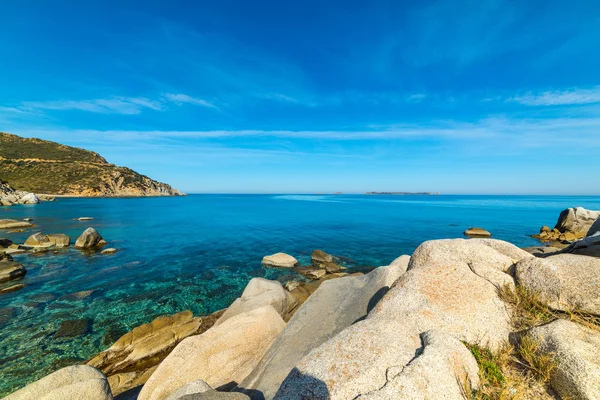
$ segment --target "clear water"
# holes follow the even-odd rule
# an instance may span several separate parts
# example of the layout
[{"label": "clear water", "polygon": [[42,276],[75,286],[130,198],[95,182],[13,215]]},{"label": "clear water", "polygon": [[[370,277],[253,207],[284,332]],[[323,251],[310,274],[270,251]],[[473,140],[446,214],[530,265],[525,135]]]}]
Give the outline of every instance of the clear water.
[{"label": "clear water", "polygon": [[[34,218],[35,227],[21,233],[0,232],[0,237],[7,237],[16,242],[23,242],[30,234],[41,230],[47,233],[66,233],[74,239],[88,226],[94,226],[119,251],[116,255],[85,254],[72,248],[56,253],[14,256],[29,269],[24,282],[27,288],[0,296],[0,351],[0,397],[63,366],[83,361],[109,346],[119,335],[158,316],[190,309],[196,314],[206,314],[228,306],[242,291],[248,281],[256,276],[285,280],[290,278],[289,272],[262,268],[260,262],[264,255],[282,251],[294,255],[303,263],[309,263],[311,250],[318,248],[346,258],[349,266],[385,265],[401,254],[410,254],[421,242],[431,239],[461,237],[464,230],[472,226],[481,226],[491,231],[495,237],[523,247],[538,244],[527,235],[537,232],[541,225],[553,225],[561,209],[574,206],[600,209],[600,197],[470,196],[252,195],[193,195],[179,198],[97,199],[63,199],[34,206],[0,207],[0,218]],[[90,334],[57,340],[54,335],[62,321],[89,317],[92,321]],[[74,301],[61,296],[90,289],[96,290],[88,299]],[[1,318],[8,308],[13,314],[3,324]],[[93,216],[95,220],[82,222],[75,219],[82,216]]]}]

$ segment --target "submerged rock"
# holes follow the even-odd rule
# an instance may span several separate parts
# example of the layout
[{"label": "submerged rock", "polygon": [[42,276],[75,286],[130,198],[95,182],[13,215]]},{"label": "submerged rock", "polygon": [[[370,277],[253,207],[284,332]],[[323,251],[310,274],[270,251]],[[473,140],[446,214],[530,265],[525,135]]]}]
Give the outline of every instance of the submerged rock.
[{"label": "submerged rock", "polygon": [[86,299],[92,295],[95,291],[96,290],[90,289],[92,290],[88,290],[67,294],[62,296],[57,300],[62,301],[78,301]]},{"label": "submerged rock", "polygon": [[9,281],[16,279],[22,278],[27,272],[25,268],[20,264],[13,261],[6,260],[0,261],[0,282],[4,282]]},{"label": "submerged rock", "polygon": [[406,270],[410,257],[403,256],[402,261],[386,267],[380,267],[363,276],[352,276],[324,281],[296,312],[285,329],[249,376],[240,384],[240,388],[263,393],[266,399],[272,399],[283,381],[297,363],[306,355],[314,349],[365,316],[385,294],[393,284]]},{"label": "submerged rock", "polygon": [[263,306],[270,305],[285,319],[294,308],[298,302],[294,296],[284,289],[280,282],[268,280],[263,278],[253,278],[246,287],[241,297],[235,300],[229,308],[224,313],[214,326],[218,326],[233,316],[244,313]]},{"label": "submerged rock", "polygon": [[106,378],[101,372],[94,368],[83,365],[65,367],[23,388],[4,398],[4,400],[80,400],[84,399],[95,400],[112,400],[113,398]]},{"label": "submerged rock", "polygon": [[84,249],[88,249],[96,247],[100,245],[103,239],[101,235],[97,231],[95,228],[89,227],[91,228],[87,228],[77,240],[75,244],[76,248]]},{"label": "submerged rock", "polygon": [[54,338],[73,337],[82,335],[87,334],[90,330],[91,324],[91,320],[87,318],[82,319],[63,321],[60,326],[57,332],[55,333]]},{"label": "submerged rock", "polygon": [[0,288],[0,294],[3,294],[17,291],[26,287],[26,284],[15,284],[2,288]]},{"label": "submerged rock", "polygon": [[290,268],[294,267],[298,265],[298,261],[294,257],[284,253],[277,253],[272,255],[264,257],[262,261],[262,265],[269,267]]},{"label": "submerged rock", "polygon": [[551,374],[551,387],[563,398],[589,400],[600,399],[600,332],[563,319],[559,319],[546,325],[534,328],[527,334],[540,343],[539,352],[543,354],[552,354],[556,362],[556,367]]},{"label": "submerged rock", "polygon": [[284,328],[285,324],[275,309],[271,306],[265,306],[245,313],[239,314],[212,328],[200,335],[189,337],[182,341],[160,365],[144,386],[138,398],[140,400],[162,400],[179,388],[191,382],[201,379],[213,387],[217,387],[241,381],[249,374]]}]

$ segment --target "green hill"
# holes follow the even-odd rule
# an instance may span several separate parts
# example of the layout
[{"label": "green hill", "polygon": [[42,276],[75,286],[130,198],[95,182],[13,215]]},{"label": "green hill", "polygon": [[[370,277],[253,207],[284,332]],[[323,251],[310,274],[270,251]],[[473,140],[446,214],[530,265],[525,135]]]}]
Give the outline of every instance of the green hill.
[{"label": "green hill", "polygon": [[128,196],[163,196],[182,195],[179,191],[166,184],[155,181],[128,168],[116,166],[109,163],[97,153],[44,140],[23,138],[7,133],[0,133],[0,177],[16,189],[37,193],[61,195],[121,197]]}]

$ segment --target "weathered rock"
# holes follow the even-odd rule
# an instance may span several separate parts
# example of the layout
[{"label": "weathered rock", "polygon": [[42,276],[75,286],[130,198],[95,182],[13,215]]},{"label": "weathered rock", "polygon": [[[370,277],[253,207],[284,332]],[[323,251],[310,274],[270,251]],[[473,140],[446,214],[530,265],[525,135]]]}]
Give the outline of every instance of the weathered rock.
[{"label": "weathered rock", "polygon": [[96,290],[91,289],[90,290],[86,290],[68,294],[64,295],[59,298],[60,301],[79,301],[84,300],[90,297],[95,291]]},{"label": "weathered rock", "polygon": [[23,388],[4,398],[4,400],[78,400],[84,399],[97,400],[112,400],[113,398],[106,378],[101,372],[94,368],[82,365],[65,367]]},{"label": "weathered rock", "polygon": [[49,241],[57,247],[68,247],[70,244],[70,237],[64,234],[50,234],[46,235]]},{"label": "weathered rock", "polygon": [[94,218],[92,217],[79,217],[78,220],[81,221],[85,221],[94,220]]},{"label": "weathered rock", "polygon": [[12,219],[0,219],[0,229],[9,229],[26,228],[31,227],[34,225],[30,223],[25,221],[20,221]]},{"label": "weathered rock", "polygon": [[12,258],[11,254],[7,253],[3,251],[4,252],[0,252],[0,262],[3,261],[14,261],[13,256]]},{"label": "weathered rock", "polygon": [[21,278],[26,274],[26,269],[21,264],[11,261],[6,260],[4,261],[0,261],[0,282],[3,282]]},{"label": "weathered rock", "polygon": [[[370,368],[361,372],[352,383],[338,387],[334,384],[327,385],[314,376],[327,375],[332,381],[350,371],[357,369],[356,361],[352,359],[339,359],[336,354],[330,354],[331,358],[338,359],[337,367],[324,372],[321,365],[310,363],[313,359],[309,356],[299,364],[285,380],[275,398],[279,400],[309,399],[350,399],[373,400],[404,399],[452,399],[461,400],[465,398],[463,384],[467,382],[471,388],[476,389],[479,383],[477,362],[466,347],[459,341],[453,337],[437,331],[430,331],[416,337],[407,338],[402,344],[393,334],[393,330],[385,329],[391,327],[388,321],[376,326],[385,328],[381,331],[385,337],[390,339],[392,344],[388,348],[378,336],[375,345],[369,342],[367,334],[380,335],[378,330],[372,331],[366,321],[356,325],[363,329],[361,339],[365,339],[363,347],[356,348],[357,358],[361,360],[368,358],[372,361],[368,363]],[[332,340],[337,346],[329,346],[327,351],[345,347],[345,331]]]},{"label": "weathered rock", "polygon": [[48,246],[52,245],[47,235],[45,235],[41,232],[39,232],[32,235],[26,240],[24,244],[27,246]]},{"label": "weathered rock", "polygon": [[249,400],[250,398],[244,394],[240,393],[232,392],[221,392],[214,390],[210,390],[205,392],[196,394],[190,394],[179,398],[179,400]]},{"label": "weathered rock", "polygon": [[516,264],[516,277],[520,285],[540,295],[542,300],[548,303],[551,308],[567,311],[574,310],[600,315],[600,260],[592,257],[569,254],[559,254],[542,259],[536,258],[524,260]]},{"label": "weathered rock", "polygon": [[90,330],[91,324],[91,320],[87,318],[83,318],[83,319],[63,321],[60,326],[57,332],[55,333],[54,338],[73,337],[82,335],[87,334]]},{"label": "weathered rock", "polygon": [[290,268],[294,267],[298,265],[298,261],[293,257],[287,254],[283,253],[277,253],[272,255],[264,257],[262,261],[262,265],[269,267]]},{"label": "weathered rock", "polygon": [[8,206],[18,204],[36,204],[40,201],[35,194],[19,190],[16,190],[6,183],[0,180],[0,206]]},{"label": "weathered rock", "polygon": [[540,233],[547,232],[551,232],[551,229],[547,226],[542,226],[540,229]]},{"label": "weathered rock", "polygon": [[186,384],[195,380],[202,379],[212,387],[219,387],[241,381],[249,374],[284,328],[285,324],[275,309],[271,306],[265,306],[245,313],[234,316],[220,325],[212,328],[201,335],[189,337],[182,341],[160,365],[144,386],[138,398],[140,400],[163,400],[174,391]]},{"label": "weathered rock", "polygon": [[244,313],[270,304],[285,320],[290,311],[295,307],[298,301],[293,295],[284,289],[280,282],[269,280],[262,278],[252,278],[246,287],[240,298],[236,299],[217,322],[216,326],[220,325],[233,316]]},{"label": "weathered rock", "polygon": [[101,251],[101,254],[114,254],[118,252],[119,251],[115,248],[108,248]]},{"label": "weathered rock", "polygon": [[26,284],[15,284],[1,288],[0,289],[0,294],[3,294],[17,291],[26,287]]},{"label": "weathered rock", "polygon": [[546,257],[547,255],[554,254],[560,251],[560,249],[550,246],[532,246],[534,247],[529,247],[522,249],[533,255],[537,257]]},{"label": "weathered rock", "polygon": [[468,229],[464,232],[464,235],[472,237],[491,237],[492,235],[491,233],[486,230],[482,228],[473,227]]},{"label": "weathered rock", "polygon": [[368,312],[406,270],[410,257],[404,255],[402,260],[386,267],[380,267],[363,276],[352,276],[324,281],[296,312],[281,335],[277,339],[252,373],[240,384],[241,388],[260,391],[268,399],[272,399],[285,378],[299,361],[310,352],[352,324],[366,316]]},{"label": "weathered rock", "polygon": [[298,267],[294,269],[294,271],[310,279],[317,280],[322,278],[327,274],[327,270],[317,267]]},{"label": "weathered rock", "polygon": [[328,263],[332,263],[333,261],[333,257],[329,254],[325,252],[322,250],[314,250],[312,253],[311,257],[312,265],[316,267],[319,267]]},{"label": "weathered rock", "polygon": [[299,287],[300,286],[300,282],[294,280],[292,281],[287,281],[284,286],[285,286],[286,290],[287,290],[290,292]]},{"label": "weathered rock", "polygon": [[38,198],[35,194],[31,193],[27,193],[21,197],[20,202],[23,204],[37,204],[39,203],[39,199]]},{"label": "weathered rock", "polygon": [[593,224],[600,216],[600,211],[595,211],[587,210],[581,207],[571,208],[562,211],[559,217],[555,228],[562,233],[570,232],[580,237],[585,236]]},{"label": "weathered rock", "polygon": [[[498,297],[498,287],[513,280],[508,273],[515,255],[534,257],[509,244],[491,240],[459,239],[425,242],[413,253],[408,269],[371,311],[364,321],[354,324],[307,355],[296,366],[289,379],[293,379],[295,392],[310,393],[308,386],[319,384],[322,392],[328,393],[331,399],[359,398],[380,390],[390,383],[392,392],[401,394],[390,398],[430,398],[432,388],[423,387],[423,381],[439,379],[443,382],[450,382],[452,376],[451,363],[458,360],[451,356],[446,364],[432,365],[424,358],[423,366],[412,372],[408,365],[422,346],[420,336],[423,332],[432,331],[442,332],[458,340],[485,345],[495,350],[509,340],[510,318],[504,302]],[[450,384],[448,398],[456,398],[451,393],[457,388]],[[416,392],[414,397],[408,396],[412,387]],[[471,364],[466,355],[462,360],[467,365]],[[399,374],[395,387],[393,378]],[[299,375],[310,378],[300,380]],[[445,344],[442,348],[451,348]],[[426,373],[426,367],[432,370]]]},{"label": "weathered rock", "polygon": [[31,218],[27,217],[28,218],[23,218],[23,221],[30,222],[34,220],[35,219]]},{"label": "weathered rock", "polygon": [[1,327],[9,321],[16,313],[16,308],[14,307],[8,307],[4,308],[0,308],[0,327]]},{"label": "weathered rock", "polygon": [[102,236],[98,233],[96,229],[91,227],[87,228],[77,240],[75,244],[75,248],[86,249],[96,247],[100,244],[101,240],[103,240]]},{"label": "weathered rock", "polygon": [[184,339],[189,336],[202,333],[209,329],[223,313],[221,311],[205,317],[193,317],[192,311],[185,311],[174,315],[158,317],[151,322],[135,328],[121,337],[108,349],[100,353],[86,363],[101,370],[109,377],[112,390],[115,395],[138,385],[145,383],[158,364]]},{"label": "weathered rock", "polygon": [[551,376],[551,387],[563,398],[582,400],[591,400],[600,399],[600,332],[563,319],[559,319],[546,325],[534,328],[528,332],[531,337],[540,342],[540,353],[553,354],[556,361],[556,367]]},{"label": "weathered rock", "polygon": [[13,242],[9,239],[4,238],[0,238],[0,248],[7,248],[13,244]]},{"label": "weathered rock", "polygon": [[337,264],[333,263],[327,263],[323,265],[323,267],[326,271],[329,274],[342,272],[342,271],[346,270],[346,268]]},{"label": "weathered rock", "polygon": [[180,400],[184,396],[194,394],[198,394],[206,392],[213,389],[207,383],[202,380],[197,380],[192,382],[191,382],[178,389],[174,392],[168,396],[166,400]]},{"label": "weathered rock", "polygon": [[600,235],[600,218],[598,218],[592,225],[588,231],[586,235],[586,237],[590,237],[596,235]]}]

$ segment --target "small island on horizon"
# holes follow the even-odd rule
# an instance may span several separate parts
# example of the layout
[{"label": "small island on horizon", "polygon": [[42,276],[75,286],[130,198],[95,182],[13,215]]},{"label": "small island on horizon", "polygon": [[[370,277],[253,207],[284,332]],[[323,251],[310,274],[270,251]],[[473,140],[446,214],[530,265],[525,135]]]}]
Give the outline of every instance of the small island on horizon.
[{"label": "small island on horizon", "polygon": [[437,196],[441,194],[438,192],[378,192],[372,191],[374,192],[367,192],[364,194],[369,195],[416,195]]}]

